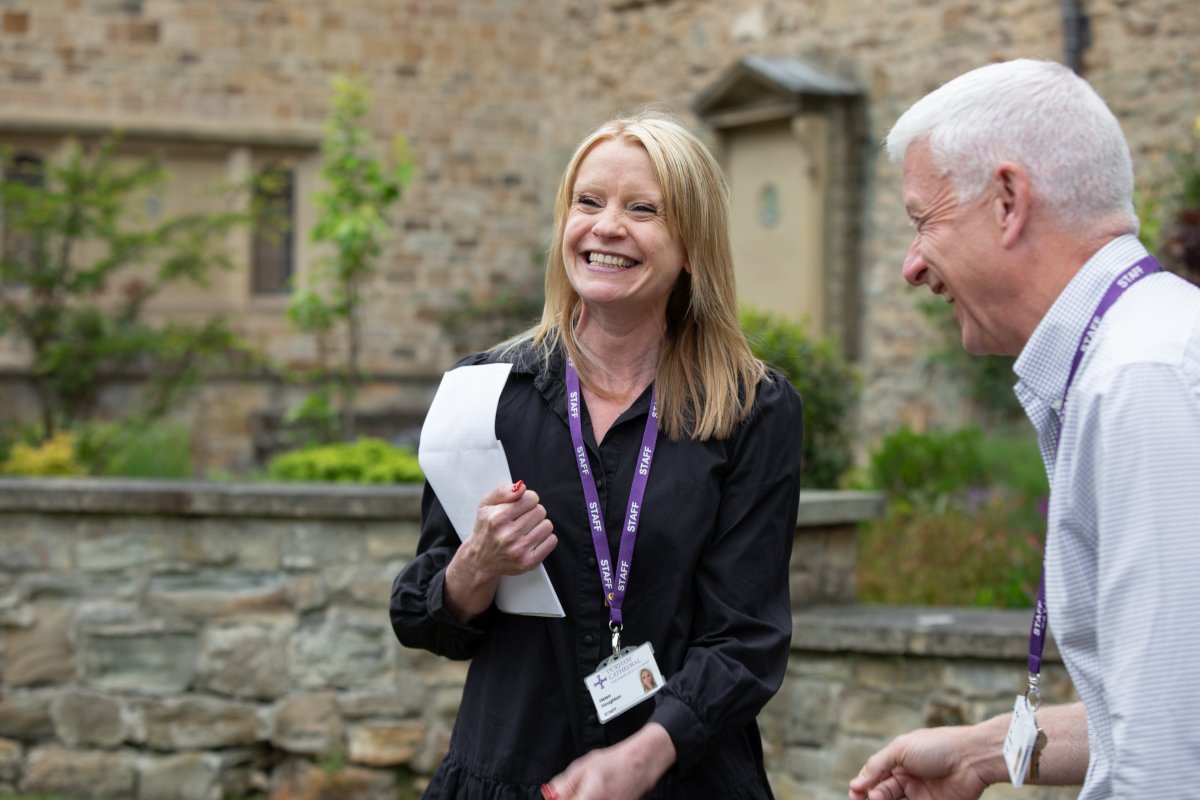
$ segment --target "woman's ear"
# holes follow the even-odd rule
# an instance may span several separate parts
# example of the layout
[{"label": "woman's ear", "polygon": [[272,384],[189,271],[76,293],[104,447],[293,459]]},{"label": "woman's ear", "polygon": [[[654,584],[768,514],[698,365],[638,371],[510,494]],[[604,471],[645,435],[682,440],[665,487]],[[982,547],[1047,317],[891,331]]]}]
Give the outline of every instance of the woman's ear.
[{"label": "woman's ear", "polygon": [[1001,228],[1001,244],[1006,247],[1013,245],[1019,238],[1024,228],[1028,224],[1032,205],[1032,187],[1025,169],[1020,164],[1005,161],[999,164],[995,169],[992,176],[992,189],[994,193],[993,208],[995,221]]}]

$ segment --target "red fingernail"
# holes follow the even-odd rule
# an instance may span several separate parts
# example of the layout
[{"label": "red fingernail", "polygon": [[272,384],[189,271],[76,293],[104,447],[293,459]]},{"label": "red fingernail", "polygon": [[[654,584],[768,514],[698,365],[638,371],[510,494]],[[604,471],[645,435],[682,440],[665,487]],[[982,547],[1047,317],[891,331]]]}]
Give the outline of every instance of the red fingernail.
[{"label": "red fingernail", "polygon": [[543,784],[541,787],[541,791],[542,795],[545,800],[559,800],[559,795],[550,784]]},{"label": "red fingernail", "polygon": [[518,480],[518,482],[513,485],[512,490],[514,493],[519,491],[524,485],[523,480]]}]

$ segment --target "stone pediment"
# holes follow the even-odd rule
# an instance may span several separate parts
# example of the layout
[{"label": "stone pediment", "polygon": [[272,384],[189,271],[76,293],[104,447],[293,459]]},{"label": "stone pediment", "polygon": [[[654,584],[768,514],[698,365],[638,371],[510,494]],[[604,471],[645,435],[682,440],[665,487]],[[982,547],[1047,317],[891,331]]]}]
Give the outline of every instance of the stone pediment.
[{"label": "stone pediment", "polygon": [[853,82],[821,71],[797,59],[746,55],[724,71],[716,81],[698,94],[692,104],[693,111],[708,124],[718,129],[796,115],[818,98],[854,98],[863,95],[863,90]]}]

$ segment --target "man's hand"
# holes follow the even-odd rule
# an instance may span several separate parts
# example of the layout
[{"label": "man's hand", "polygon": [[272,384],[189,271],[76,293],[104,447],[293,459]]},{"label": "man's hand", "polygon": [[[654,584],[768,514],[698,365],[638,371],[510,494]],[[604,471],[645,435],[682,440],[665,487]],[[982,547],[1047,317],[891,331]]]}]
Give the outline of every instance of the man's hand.
[{"label": "man's hand", "polygon": [[898,737],[870,758],[859,774],[850,783],[849,800],[972,800],[979,797],[992,781],[971,746],[974,737],[971,727],[944,727],[919,730]]}]

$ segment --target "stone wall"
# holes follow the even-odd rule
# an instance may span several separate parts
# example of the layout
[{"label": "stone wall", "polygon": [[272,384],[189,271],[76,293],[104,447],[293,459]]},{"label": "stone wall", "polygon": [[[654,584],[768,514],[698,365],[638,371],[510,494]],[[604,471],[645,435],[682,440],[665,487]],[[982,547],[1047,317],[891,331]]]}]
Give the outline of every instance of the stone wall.
[{"label": "stone wall", "polygon": [[[396,784],[429,775],[447,746],[466,666],[397,645],[385,614],[392,578],[416,549],[420,495],[415,488],[0,479],[0,790],[148,800],[217,800],[267,793],[277,800],[336,792],[347,798],[395,798]],[[762,716],[770,774],[781,798],[845,797],[845,784],[863,758],[891,736],[916,725],[969,721],[1005,708],[1021,679],[1026,615],[866,609],[852,605],[855,523],[879,513],[881,500],[873,494],[804,493],[791,571],[796,628],[788,680]],[[1048,699],[1068,696],[1069,687],[1051,652]]]}]

